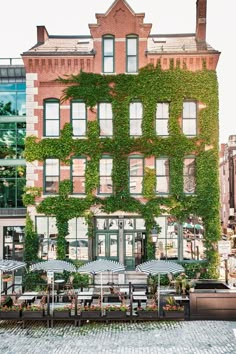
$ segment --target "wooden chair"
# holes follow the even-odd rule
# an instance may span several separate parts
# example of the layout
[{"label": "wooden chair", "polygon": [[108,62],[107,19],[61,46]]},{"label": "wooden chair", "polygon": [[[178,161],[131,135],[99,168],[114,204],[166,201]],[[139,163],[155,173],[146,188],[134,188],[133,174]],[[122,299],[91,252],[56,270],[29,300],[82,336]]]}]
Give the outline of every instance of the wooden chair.
[{"label": "wooden chair", "polygon": [[175,281],[172,273],[168,273],[167,275],[169,282],[169,287],[175,287],[176,285],[176,281]]},{"label": "wooden chair", "polygon": [[70,276],[66,284],[64,285],[64,289],[67,290],[74,290],[73,285],[74,276]]}]

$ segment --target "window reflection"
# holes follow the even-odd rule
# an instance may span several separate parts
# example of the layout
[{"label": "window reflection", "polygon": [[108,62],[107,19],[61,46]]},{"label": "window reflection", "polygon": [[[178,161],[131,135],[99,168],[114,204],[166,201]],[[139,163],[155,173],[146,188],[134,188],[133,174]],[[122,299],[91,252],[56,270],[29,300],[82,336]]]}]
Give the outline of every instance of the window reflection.
[{"label": "window reflection", "polygon": [[0,116],[25,116],[26,114],[26,84],[24,83],[11,83],[9,84],[0,84]]},{"label": "window reflection", "polygon": [[[80,217],[69,220],[69,231],[66,237],[66,258],[73,259],[88,260],[88,245],[87,226],[86,222],[84,218]],[[56,223],[56,219],[53,217],[36,217],[36,227],[39,238],[39,257],[42,259],[57,259],[57,241],[58,233]]]},{"label": "window reflection", "polygon": [[205,253],[204,240],[204,226],[202,222],[202,219],[196,216],[191,216],[182,224],[183,230],[183,255],[184,259],[195,260],[202,260],[205,258],[204,251]]},{"label": "window reflection", "polygon": [[125,237],[125,254],[127,257],[132,256],[133,256],[133,237],[135,237],[131,234],[127,234]]},{"label": "window reflection", "polygon": [[9,226],[5,226],[7,227],[3,227],[3,237],[4,247],[3,258],[11,260],[12,259],[20,261],[23,261],[24,238],[25,236],[25,227],[23,226],[13,226],[15,227]]}]

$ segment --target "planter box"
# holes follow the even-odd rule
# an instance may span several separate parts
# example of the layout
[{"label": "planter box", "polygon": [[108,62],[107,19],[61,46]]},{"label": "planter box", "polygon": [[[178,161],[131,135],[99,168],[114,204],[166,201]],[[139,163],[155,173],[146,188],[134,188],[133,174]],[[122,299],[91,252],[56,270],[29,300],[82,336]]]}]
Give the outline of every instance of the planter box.
[{"label": "planter box", "polygon": [[54,318],[62,319],[66,318],[70,318],[71,316],[71,311],[67,310],[63,311],[60,311],[54,310],[53,313]]},{"label": "planter box", "polygon": [[101,316],[101,311],[81,311],[81,318],[85,319],[89,319],[100,318]]},{"label": "planter box", "polygon": [[158,317],[158,311],[137,311],[138,317],[144,319],[157,319]]},{"label": "planter box", "polygon": [[21,311],[0,311],[0,319],[4,320],[4,319],[8,320],[6,319],[19,319],[21,316]]},{"label": "planter box", "polygon": [[36,318],[40,318],[44,317],[45,313],[44,314],[44,310],[38,311],[31,311],[25,310],[27,311],[23,311],[22,314],[22,318],[27,319]]},{"label": "planter box", "polygon": [[184,311],[164,311],[164,317],[170,319],[184,319]]},{"label": "planter box", "polygon": [[106,318],[109,319],[124,319],[128,316],[126,316],[126,311],[106,311]]}]

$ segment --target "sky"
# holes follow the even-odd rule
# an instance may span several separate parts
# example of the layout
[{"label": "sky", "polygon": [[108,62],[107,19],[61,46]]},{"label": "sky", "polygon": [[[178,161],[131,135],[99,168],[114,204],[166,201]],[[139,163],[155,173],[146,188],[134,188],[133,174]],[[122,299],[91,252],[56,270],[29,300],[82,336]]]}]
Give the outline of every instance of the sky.
[{"label": "sky", "polygon": [[[105,13],[114,1],[110,0],[69,0],[65,2],[56,0],[42,0],[38,1],[26,0],[14,0],[10,1],[2,1],[1,6],[0,35],[0,58],[19,58],[21,54],[31,48],[37,41],[36,25],[44,25],[50,35],[83,35],[90,34],[88,24],[96,22],[95,13]],[[217,68],[217,74],[219,85],[219,143],[227,143],[230,135],[236,135],[236,113],[234,108],[236,97],[234,86],[236,82],[235,48],[236,22],[236,0],[207,0],[207,25],[206,40],[213,48],[221,53]],[[196,25],[196,0],[126,0],[135,13],[145,13],[144,23],[152,23],[151,34],[186,33],[195,33]]]}]

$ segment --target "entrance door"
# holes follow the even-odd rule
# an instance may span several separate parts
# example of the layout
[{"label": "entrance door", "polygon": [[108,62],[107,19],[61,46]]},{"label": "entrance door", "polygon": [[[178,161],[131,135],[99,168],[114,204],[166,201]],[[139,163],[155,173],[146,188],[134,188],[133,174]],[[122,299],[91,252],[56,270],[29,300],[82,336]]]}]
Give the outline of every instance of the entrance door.
[{"label": "entrance door", "polygon": [[132,233],[129,233],[125,234],[125,264],[128,270],[129,269],[133,269],[138,265],[144,262],[145,256],[145,236],[146,235],[141,232],[136,232]]},{"label": "entrance door", "polygon": [[124,235],[125,243],[124,251],[125,249],[125,265],[127,270],[132,269],[134,269],[135,265],[134,249],[135,239],[135,233],[127,233]]},{"label": "entrance door", "polygon": [[97,259],[102,258],[110,259],[113,260],[118,261],[119,257],[118,250],[118,233],[111,233],[108,232],[104,233],[98,233],[97,236],[97,243],[96,241],[97,246],[96,255]]}]

